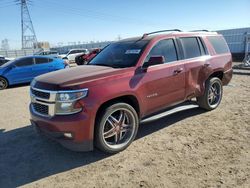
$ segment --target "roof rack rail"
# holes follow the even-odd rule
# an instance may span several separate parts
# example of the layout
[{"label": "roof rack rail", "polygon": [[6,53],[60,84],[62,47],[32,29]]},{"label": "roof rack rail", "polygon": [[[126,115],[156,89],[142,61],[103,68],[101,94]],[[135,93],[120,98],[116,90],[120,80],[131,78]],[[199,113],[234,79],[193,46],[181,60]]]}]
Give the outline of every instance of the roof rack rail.
[{"label": "roof rack rail", "polygon": [[200,32],[201,31],[205,32],[209,32],[211,31],[207,30],[203,29],[205,30],[193,30],[189,32]]},{"label": "roof rack rail", "polygon": [[177,29],[170,29],[168,30],[162,30],[148,33],[144,33],[142,37],[143,38],[144,38],[149,35],[163,32],[175,31],[182,32],[181,30]]}]

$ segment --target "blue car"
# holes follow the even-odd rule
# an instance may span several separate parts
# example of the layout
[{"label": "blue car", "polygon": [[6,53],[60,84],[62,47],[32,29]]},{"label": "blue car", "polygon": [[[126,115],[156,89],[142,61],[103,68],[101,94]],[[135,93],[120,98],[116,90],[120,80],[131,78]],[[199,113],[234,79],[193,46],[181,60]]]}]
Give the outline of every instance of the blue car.
[{"label": "blue car", "polygon": [[27,83],[31,82],[34,77],[50,72],[62,69],[64,69],[66,65],[62,59],[43,56],[29,56],[25,57],[19,58],[18,59],[11,61],[8,62],[0,66],[0,90],[7,88],[10,85],[18,84],[23,83]]}]

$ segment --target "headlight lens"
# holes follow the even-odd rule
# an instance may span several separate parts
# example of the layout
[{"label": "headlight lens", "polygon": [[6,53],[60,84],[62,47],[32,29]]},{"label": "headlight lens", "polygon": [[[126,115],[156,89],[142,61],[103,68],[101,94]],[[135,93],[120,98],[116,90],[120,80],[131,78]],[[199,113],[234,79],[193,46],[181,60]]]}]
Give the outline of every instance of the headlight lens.
[{"label": "headlight lens", "polygon": [[55,113],[58,115],[72,114],[80,112],[82,109],[81,104],[80,106],[78,100],[79,100],[87,96],[88,92],[88,91],[86,88],[85,90],[69,92],[63,92],[57,93],[56,98]]},{"label": "headlight lens", "polygon": [[64,101],[66,102],[73,101],[86,97],[88,93],[88,90],[87,89],[85,90],[73,92],[61,92],[57,94],[57,96],[56,100],[59,102],[64,102]]}]

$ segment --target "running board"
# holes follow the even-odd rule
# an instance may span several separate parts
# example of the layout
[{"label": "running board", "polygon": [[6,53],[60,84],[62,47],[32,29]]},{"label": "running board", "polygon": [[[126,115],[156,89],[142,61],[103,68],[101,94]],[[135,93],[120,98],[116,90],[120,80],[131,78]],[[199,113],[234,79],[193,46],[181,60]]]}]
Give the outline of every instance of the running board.
[{"label": "running board", "polygon": [[177,107],[172,108],[169,110],[167,110],[158,114],[148,117],[147,118],[142,120],[141,123],[146,123],[157,120],[166,116],[168,116],[175,113],[191,109],[193,109],[198,107],[200,107],[196,104],[191,103],[191,104],[178,105]]}]

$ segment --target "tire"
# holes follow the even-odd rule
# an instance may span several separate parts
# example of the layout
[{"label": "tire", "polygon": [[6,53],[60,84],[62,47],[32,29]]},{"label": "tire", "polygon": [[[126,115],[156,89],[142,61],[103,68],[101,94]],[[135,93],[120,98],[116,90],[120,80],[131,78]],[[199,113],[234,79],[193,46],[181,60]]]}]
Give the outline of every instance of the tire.
[{"label": "tire", "polygon": [[135,138],[138,130],[139,122],[137,113],[133,107],[128,104],[124,103],[117,103],[111,105],[105,109],[100,113],[95,126],[95,146],[102,151],[106,153],[112,154],[120,152],[127,148],[132,142]]},{"label": "tire", "polygon": [[1,77],[0,78],[0,90],[6,89],[8,86],[8,82],[5,78]]},{"label": "tire", "polygon": [[219,105],[222,99],[223,91],[222,83],[220,79],[216,77],[214,77],[208,79],[205,84],[205,90],[203,96],[199,97],[197,97],[197,102],[200,107],[204,109],[209,111],[212,110],[216,109]]}]

